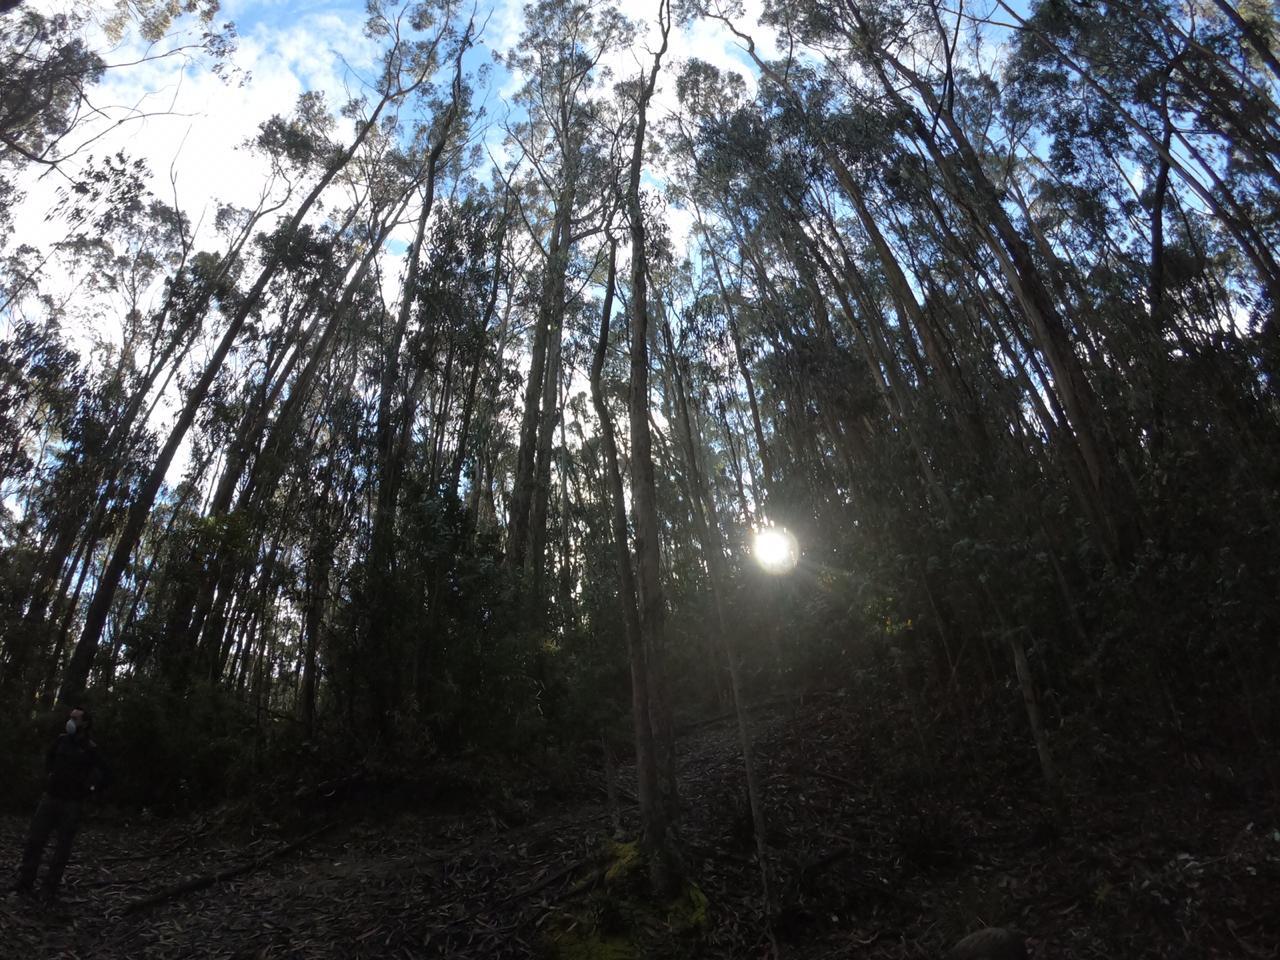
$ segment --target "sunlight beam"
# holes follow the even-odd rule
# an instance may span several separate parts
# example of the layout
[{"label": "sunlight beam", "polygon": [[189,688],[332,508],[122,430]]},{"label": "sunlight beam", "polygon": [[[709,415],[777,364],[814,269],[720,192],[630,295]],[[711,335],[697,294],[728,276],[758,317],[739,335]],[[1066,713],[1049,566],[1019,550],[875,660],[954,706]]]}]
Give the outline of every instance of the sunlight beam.
[{"label": "sunlight beam", "polygon": [[766,572],[777,575],[788,573],[796,567],[799,557],[799,546],[794,536],[785,529],[778,527],[769,527],[756,531],[752,543],[752,553],[756,561]]}]

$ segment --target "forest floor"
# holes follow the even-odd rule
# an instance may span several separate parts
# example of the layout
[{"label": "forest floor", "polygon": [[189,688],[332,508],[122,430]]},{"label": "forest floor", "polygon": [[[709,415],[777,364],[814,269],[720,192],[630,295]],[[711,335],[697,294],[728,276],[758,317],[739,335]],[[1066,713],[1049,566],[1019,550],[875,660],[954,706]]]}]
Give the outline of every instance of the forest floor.
[{"label": "forest floor", "polygon": [[[677,847],[689,882],[677,903],[647,904],[624,874],[629,848],[612,843],[601,772],[587,770],[569,796],[532,785],[493,804],[456,790],[401,788],[355,794],[326,806],[312,797],[284,823],[235,823],[214,814],[168,821],[91,816],[81,832],[61,903],[50,907],[15,897],[0,900],[0,956],[7,958],[343,958],[376,957],[540,958],[763,957],[769,952],[735,724],[728,718],[692,727],[679,741],[681,806]],[[752,713],[769,834],[776,940],[787,957],[935,958],[964,933],[984,925],[1013,925],[1028,934],[1033,958],[1274,958],[1280,955],[1280,827],[1263,779],[1201,749],[1094,739],[1071,753],[1090,757],[1085,766],[1065,764],[1070,823],[1057,830],[1040,801],[1034,749],[991,744],[952,749],[890,733],[911,728],[909,715],[887,715],[844,695],[829,695]],[[0,817],[0,864],[20,852],[25,819]],[[620,775],[624,828],[636,825],[626,770]]]}]

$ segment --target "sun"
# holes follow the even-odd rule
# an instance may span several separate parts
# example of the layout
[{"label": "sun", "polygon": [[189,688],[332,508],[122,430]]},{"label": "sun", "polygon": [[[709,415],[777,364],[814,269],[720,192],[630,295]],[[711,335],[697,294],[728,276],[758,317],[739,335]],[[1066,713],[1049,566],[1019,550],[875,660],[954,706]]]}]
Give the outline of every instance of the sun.
[{"label": "sun", "polygon": [[798,543],[792,534],[780,527],[767,527],[756,532],[753,539],[752,553],[757,562],[767,573],[782,574],[790,572],[797,565],[799,557]]}]

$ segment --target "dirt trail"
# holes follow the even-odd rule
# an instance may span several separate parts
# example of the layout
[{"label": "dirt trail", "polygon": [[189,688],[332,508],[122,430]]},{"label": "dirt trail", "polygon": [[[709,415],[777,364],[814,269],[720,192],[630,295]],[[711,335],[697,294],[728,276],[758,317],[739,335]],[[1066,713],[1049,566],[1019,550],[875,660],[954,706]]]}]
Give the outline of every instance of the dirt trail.
[{"label": "dirt trail", "polygon": [[[1273,957],[1279,955],[1280,827],[1248,790],[1206,796],[1205,782],[1153,755],[1150,770],[1073,793],[1071,826],[1057,836],[1041,827],[1033,754],[993,744],[964,757],[937,744],[932,759],[890,734],[905,719],[829,697],[801,708],[772,708],[752,718],[769,823],[778,936],[791,957],[926,958],[967,930],[986,924],[1013,924],[1033,935],[1033,955],[1049,958],[1176,957]],[[449,812],[403,805],[394,815],[348,807],[333,828],[275,860],[264,857],[320,820],[285,835],[268,827],[236,835],[205,820],[127,825],[91,821],[81,835],[62,907],[50,909],[11,899],[0,901],[0,958],[172,958],[547,957],[549,927],[603,924],[600,906],[575,895],[592,876],[608,832],[608,812],[599,801],[543,804],[522,824],[477,807]],[[735,728],[724,722],[699,727],[680,741],[682,818],[677,839],[686,873],[708,899],[707,921],[693,930],[675,931],[658,919],[628,933],[639,956],[764,956],[765,935]],[[263,858],[255,870],[131,913],[128,908],[160,889]],[[16,856],[25,822],[0,818],[0,848]],[[600,773],[587,769],[581,778],[588,798]]]}]

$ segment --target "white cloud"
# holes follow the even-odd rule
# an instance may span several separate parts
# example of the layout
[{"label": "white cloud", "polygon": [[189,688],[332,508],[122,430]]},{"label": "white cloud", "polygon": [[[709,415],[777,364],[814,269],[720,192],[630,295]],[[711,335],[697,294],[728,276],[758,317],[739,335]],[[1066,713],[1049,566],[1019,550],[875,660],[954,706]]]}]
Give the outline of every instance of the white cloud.
[{"label": "white cloud", "polygon": [[[327,9],[290,14],[287,22],[260,20],[241,36],[231,62],[235,70],[231,83],[214,74],[208,64],[182,54],[151,59],[144,44],[132,37],[110,51],[99,31],[90,41],[109,64],[130,64],[109,71],[88,94],[99,115],[78,127],[63,152],[87,143],[66,162],[70,176],[90,157],[124,152],[130,159],[144,160],[152,172],[151,189],[164,201],[177,204],[197,228],[196,248],[217,249],[222,245],[212,226],[219,203],[256,208],[270,173],[269,163],[243,145],[256,134],[259,124],[277,112],[287,114],[303,91],[322,90],[333,107],[351,97],[376,61],[378,47],[362,34],[363,18]],[[121,335],[112,304],[104,302],[94,310],[82,292],[82,278],[71,273],[82,265],[51,266],[41,281],[45,291],[72,304],[65,333],[82,355],[96,339],[117,343]],[[66,235],[66,224],[49,216],[66,177],[32,170],[20,185],[27,198],[15,211],[16,241],[47,249]],[[171,388],[157,405],[153,423],[162,430],[175,410],[176,397]],[[260,13],[276,4],[234,2],[224,5],[223,14]],[[168,475],[174,483],[188,466],[188,451],[183,449]],[[159,49],[171,49],[194,39],[179,33],[168,38]],[[40,9],[55,13],[59,4],[42,3]],[[201,363],[203,349],[196,350],[192,362]],[[346,137],[350,131],[340,128],[336,136]]]},{"label": "white cloud", "polygon": [[[350,72],[367,75],[378,50],[361,32],[360,20],[328,11],[293,16],[285,26],[260,22],[239,40],[232,62],[243,82],[226,82],[210,70],[208,64],[178,54],[107,71],[102,83],[90,90],[91,101],[103,114],[75,132],[75,142],[93,141],[77,158],[121,152],[146,162],[153,174],[152,190],[163,199],[173,203],[175,184],[178,205],[195,221],[205,224],[197,243],[214,243],[211,232],[212,214],[219,202],[254,208],[270,172],[267,162],[242,146],[273,113],[288,113],[301,92],[320,89],[335,107],[359,89],[359,78]],[[32,177],[23,185],[28,201],[16,211],[22,241],[44,246],[60,238],[66,227],[45,219],[61,180],[56,176]],[[108,63],[126,63],[146,57],[145,47],[135,39],[107,53]],[[230,3],[228,13],[246,9],[250,3]],[[172,47],[184,42],[181,36],[165,41]]]},{"label": "white cloud", "polygon": [[[152,191],[169,203],[176,202],[198,227],[197,247],[216,248],[221,245],[213,231],[214,212],[221,203],[256,207],[269,174],[268,162],[242,146],[272,114],[290,112],[300,93],[321,90],[333,108],[360,91],[362,82],[374,72],[380,45],[363,35],[362,5],[357,2],[303,5],[276,0],[225,0],[217,22],[235,18],[242,30],[232,61],[236,71],[229,83],[213,73],[205,63],[177,55],[110,70],[91,96],[103,115],[76,135],[98,137],[89,150],[99,156],[122,151],[147,163],[153,174]],[[676,109],[675,80],[682,61],[695,56],[743,76],[753,91],[756,73],[738,41],[722,23],[701,20],[673,32],[650,114],[653,121]],[[32,174],[24,185],[28,200],[15,213],[19,241],[45,248],[65,235],[65,224],[47,219],[58,183],[54,176]],[[615,51],[608,60],[616,81],[647,70],[657,42],[656,1],[642,9],[631,3],[626,10],[643,28],[633,49]],[[525,24],[523,0],[500,0],[494,5],[482,42],[490,50],[507,51],[517,42]],[[394,302],[403,266],[403,244],[411,237],[412,227],[402,226],[393,234],[401,243],[380,255],[384,293]],[[491,119],[502,116],[504,105],[522,81],[495,67],[486,97]],[[679,254],[689,249],[692,212],[671,207],[668,213],[670,232]],[[739,28],[752,34],[763,54],[773,53],[771,39],[758,22],[761,0],[752,0]],[[134,38],[106,54],[109,62],[124,63],[145,58],[145,48]],[[95,336],[113,339],[110,322],[91,330],[85,318],[82,329],[68,332],[83,344]],[[500,162],[508,157],[497,123],[487,136],[490,149]],[[45,278],[50,286],[71,292],[77,278]],[[39,9],[70,8],[67,1],[27,0]],[[668,174],[660,168],[649,171],[657,186]],[[329,202],[340,203],[337,185]],[[169,477],[175,480],[181,461]]]},{"label": "white cloud", "polygon": [[374,52],[355,26],[330,13],[297,18],[289,27],[270,29],[262,23],[240,41],[233,63],[250,77],[243,85],[228,84],[201,65],[175,71],[175,64],[162,61],[110,77],[102,93],[120,103],[148,93],[152,103],[171,96],[172,114],[143,120],[133,130],[125,149],[146,160],[164,182],[171,168],[177,181],[179,202],[189,211],[211,210],[218,201],[254,207],[269,173],[266,162],[242,146],[273,113],[287,113],[302,92],[320,89],[334,106],[347,98],[351,81],[342,65],[342,59],[357,69],[368,66]]},{"label": "white cloud", "polygon": [[516,45],[524,28],[524,0],[499,0],[494,6],[486,29],[487,45],[492,49],[499,52],[505,52]]}]

